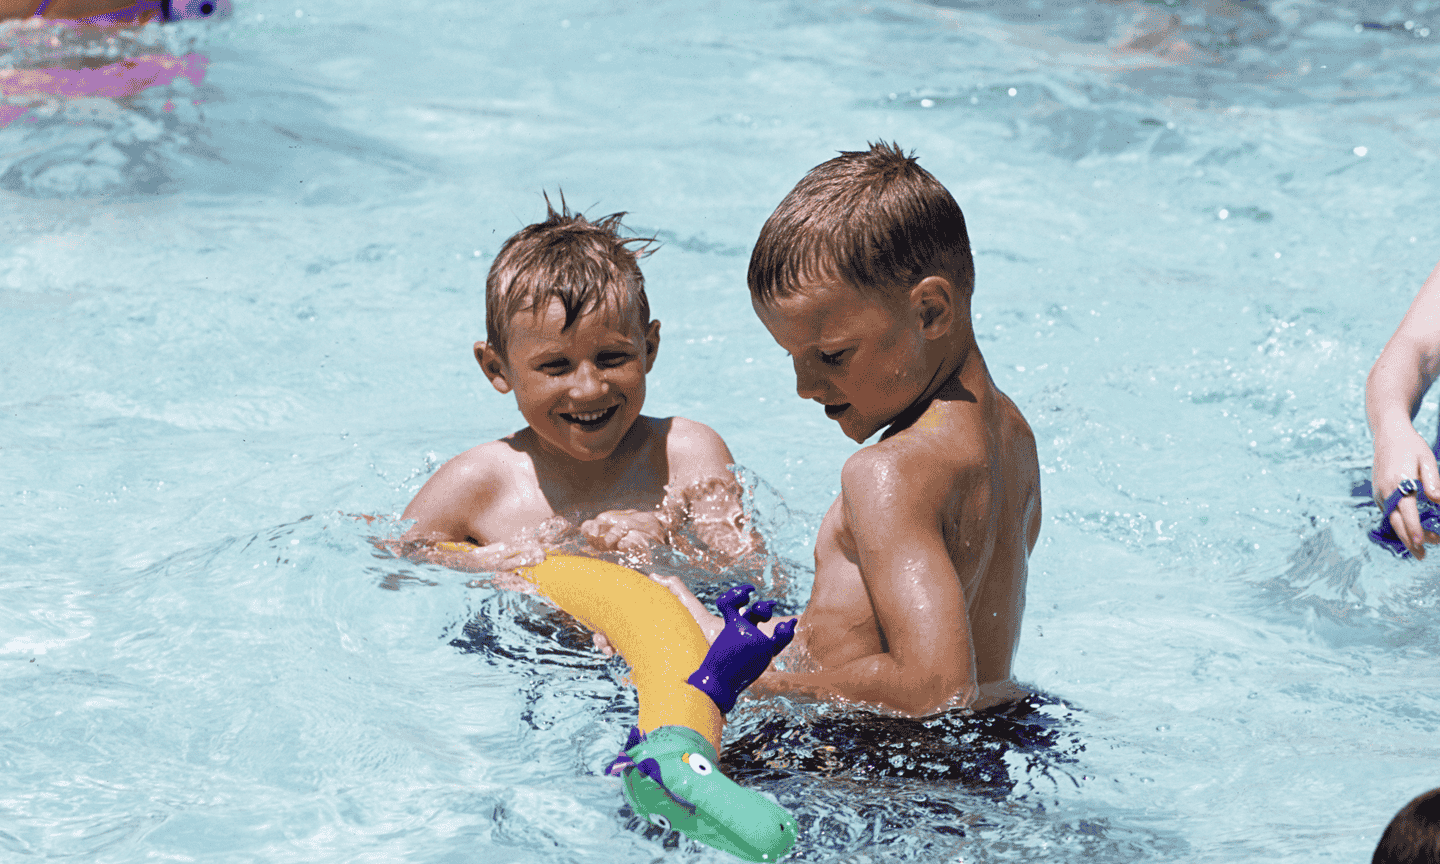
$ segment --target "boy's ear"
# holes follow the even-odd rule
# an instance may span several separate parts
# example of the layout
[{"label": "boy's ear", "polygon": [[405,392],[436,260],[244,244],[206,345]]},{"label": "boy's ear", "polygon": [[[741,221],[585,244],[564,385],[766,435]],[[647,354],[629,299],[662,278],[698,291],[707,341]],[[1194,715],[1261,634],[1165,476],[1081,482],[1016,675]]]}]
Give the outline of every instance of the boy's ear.
[{"label": "boy's ear", "polygon": [[474,355],[482,370],[497,391],[503,394],[507,394],[512,391],[512,386],[508,379],[508,368],[502,355],[485,342],[479,341],[474,344]]},{"label": "boy's ear", "polygon": [[660,341],[660,329],[661,323],[657,320],[652,320],[649,325],[645,337],[645,350],[646,354],[645,367],[646,375],[650,372],[655,361]]},{"label": "boy's ear", "polygon": [[923,279],[913,287],[910,293],[911,307],[919,319],[922,332],[926,339],[938,339],[948,334],[954,325],[956,312],[954,285],[947,278],[934,274]]}]

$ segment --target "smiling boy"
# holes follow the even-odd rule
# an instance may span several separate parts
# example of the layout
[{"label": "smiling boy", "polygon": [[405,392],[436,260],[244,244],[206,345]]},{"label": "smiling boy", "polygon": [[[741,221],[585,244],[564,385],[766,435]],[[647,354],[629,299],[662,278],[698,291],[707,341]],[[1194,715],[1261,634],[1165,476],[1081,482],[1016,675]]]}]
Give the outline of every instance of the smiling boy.
[{"label": "smiling boy", "polygon": [[458,569],[493,572],[535,562],[543,553],[540,544],[576,522],[592,547],[642,555],[652,543],[668,543],[682,523],[688,523],[713,551],[732,557],[748,552],[750,540],[729,466],[734,460],[720,436],[705,425],[677,417],[661,419],[642,415],[647,375],[656,359],[661,323],[651,319],[638,259],[644,239],[618,237],[621,213],[591,222],[563,207],[559,213],[547,204],[547,220],[524,228],[506,241],[491,267],[486,284],[487,340],[474,345],[475,358],[497,392],[513,395],[528,426],[504,438],[472,448],[447,462],[422,488],[401,517],[416,522],[402,538],[409,553]]},{"label": "smiling boy", "polygon": [[[852,454],[842,469],[841,492],[824,517],[816,540],[814,585],[781,670],[766,672],[750,691],[856,701],[915,718],[953,707],[983,707],[1019,697],[1010,675],[1023,613],[1028,556],[1037,538],[1041,516],[1038,466],[1033,434],[1014,404],[995,387],[976,343],[969,310],[975,275],[963,215],[946,188],[897,147],[881,143],[864,152],[848,152],[815,168],[789,193],[764,225],[750,261],[749,282],[754,310],[773,337],[792,357],[798,395],[819,402],[847,436],[860,443],[883,430],[879,441]],[[666,580],[711,634],[715,620],[673,580]]]}]

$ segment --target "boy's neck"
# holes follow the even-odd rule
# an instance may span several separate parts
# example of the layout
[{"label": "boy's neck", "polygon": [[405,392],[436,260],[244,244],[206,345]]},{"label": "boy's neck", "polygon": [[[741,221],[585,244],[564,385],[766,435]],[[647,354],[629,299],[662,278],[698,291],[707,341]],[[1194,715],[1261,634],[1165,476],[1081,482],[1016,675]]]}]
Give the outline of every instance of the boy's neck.
[{"label": "boy's neck", "polygon": [[978,402],[978,394],[986,391],[990,385],[988,370],[981,355],[971,327],[967,326],[944,343],[944,351],[929,381],[917,399],[893,418],[878,439],[883,441],[907,429],[924,414],[938,397],[950,401]]},{"label": "boy's neck", "polygon": [[558,504],[564,507],[577,500],[592,500],[597,496],[609,492],[616,483],[626,479],[637,456],[643,456],[650,438],[652,418],[641,415],[622,438],[617,448],[604,458],[587,461],[552,451],[539,443],[539,436],[529,429],[532,445],[526,448],[529,452],[542,493],[554,505]]}]

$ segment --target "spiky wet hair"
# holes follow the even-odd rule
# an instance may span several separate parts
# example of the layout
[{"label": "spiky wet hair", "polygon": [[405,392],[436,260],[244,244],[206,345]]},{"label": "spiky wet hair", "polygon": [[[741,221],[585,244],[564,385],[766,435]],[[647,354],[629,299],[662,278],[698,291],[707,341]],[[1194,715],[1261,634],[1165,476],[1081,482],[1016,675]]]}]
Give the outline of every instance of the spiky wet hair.
[{"label": "spiky wet hair", "polygon": [[526,226],[507,239],[491,265],[486,281],[487,342],[504,357],[506,349],[506,332],[512,318],[519,312],[545,310],[555,298],[561,302],[565,313],[564,329],[568,329],[581,315],[602,306],[610,306],[643,331],[651,316],[638,259],[649,254],[655,238],[619,236],[623,211],[590,222],[583,214],[570,212],[562,194],[559,212],[545,195],[546,220]]}]

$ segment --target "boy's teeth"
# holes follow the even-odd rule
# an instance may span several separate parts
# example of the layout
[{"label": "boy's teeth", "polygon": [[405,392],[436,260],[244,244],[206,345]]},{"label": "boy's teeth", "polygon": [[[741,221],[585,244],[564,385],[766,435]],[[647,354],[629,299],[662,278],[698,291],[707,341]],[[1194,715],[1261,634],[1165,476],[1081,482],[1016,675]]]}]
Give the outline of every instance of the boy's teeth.
[{"label": "boy's teeth", "polygon": [[593,422],[604,416],[605,411],[596,411],[598,412],[574,413],[571,416],[582,422]]}]

